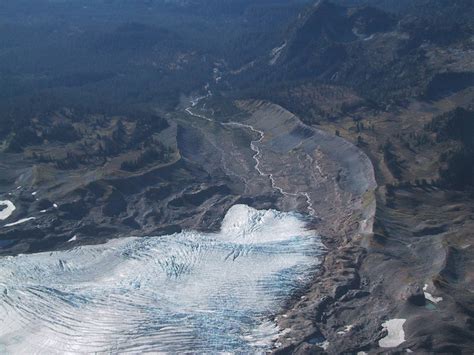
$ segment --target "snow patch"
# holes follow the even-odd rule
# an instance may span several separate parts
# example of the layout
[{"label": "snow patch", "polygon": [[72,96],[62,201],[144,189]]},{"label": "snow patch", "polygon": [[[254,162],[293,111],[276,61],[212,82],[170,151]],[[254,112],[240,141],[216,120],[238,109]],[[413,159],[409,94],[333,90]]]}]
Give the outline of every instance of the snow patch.
[{"label": "snow patch", "polygon": [[11,215],[16,209],[15,205],[9,200],[1,200],[0,203],[0,207],[7,206],[0,210],[0,220],[4,220],[11,216]]},{"label": "snow patch", "polygon": [[405,341],[405,334],[403,328],[403,326],[407,319],[392,319],[382,323],[382,327],[387,330],[388,334],[383,338],[379,340],[379,346],[385,348],[396,347],[401,344]]},{"label": "snow patch", "polygon": [[376,35],[372,34],[371,35],[363,39],[364,41],[368,41],[373,39],[375,36]]},{"label": "snow patch", "polygon": [[338,331],[337,334],[339,335],[343,335],[349,332],[353,329],[354,325],[347,325],[347,327],[346,325],[342,331]]},{"label": "snow patch", "polygon": [[7,224],[3,227],[9,227],[25,223],[29,221],[37,219],[34,217],[27,217],[29,218],[24,218],[12,223]]},{"label": "snow patch", "polygon": [[68,242],[72,242],[77,240],[77,235],[74,235],[73,237],[68,240]]},{"label": "snow patch", "polygon": [[319,346],[325,350],[327,350],[330,344],[329,341],[325,340],[324,342],[318,344]]},{"label": "snow patch", "polygon": [[359,40],[367,41],[371,40],[376,36],[373,34],[369,35],[371,36],[366,36],[365,34],[359,33],[357,29],[355,28],[352,29],[353,34],[357,36]]},{"label": "snow patch", "polygon": [[435,297],[431,294],[427,292],[428,286],[428,284],[425,284],[423,288],[425,298],[432,302],[432,303],[436,303],[435,304],[440,302],[444,299],[441,297]]},{"label": "snow patch", "polygon": [[281,46],[273,48],[270,53],[271,60],[270,58],[269,64],[272,65],[276,64],[277,61],[281,55],[282,52],[285,47],[286,47],[287,43],[285,41]]}]

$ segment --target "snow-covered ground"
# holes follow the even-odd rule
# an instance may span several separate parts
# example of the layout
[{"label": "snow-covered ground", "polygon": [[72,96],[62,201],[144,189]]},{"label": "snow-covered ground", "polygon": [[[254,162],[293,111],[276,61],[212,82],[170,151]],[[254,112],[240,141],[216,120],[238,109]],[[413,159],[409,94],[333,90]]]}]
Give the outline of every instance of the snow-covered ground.
[{"label": "snow-covered ground", "polygon": [[157,351],[180,352],[192,350],[198,352],[236,351],[251,352],[268,350],[279,330],[271,321],[292,292],[305,284],[317,265],[321,249],[319,238],[305,227],[305,223],[299,215],[268,210],[258,211],[244,205],[236,205],[227,212],[220,233],[200,233],[189,231],[167,236],[117,239],[102,245],[78,247],[70,250],[0,258],[0,353],[82,353],[101,352],[108,353]]}]

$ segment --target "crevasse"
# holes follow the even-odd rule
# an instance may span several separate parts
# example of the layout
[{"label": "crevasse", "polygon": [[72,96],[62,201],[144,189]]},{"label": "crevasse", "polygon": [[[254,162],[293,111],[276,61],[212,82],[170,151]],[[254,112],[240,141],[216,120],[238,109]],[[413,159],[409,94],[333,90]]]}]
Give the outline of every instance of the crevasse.
[{"label": "crevasse", "polygon": [[270,321],[294,291],[304,286],[318,264],[318,258],[322,249],[318,236],[305,228],[305,222],[301,215],[270,210],[256,210],[244,205],[236,205],[229,210],[224,219],[220,233],[202,233],[187,231],[169,236],[116,239],[102,245],[78,247],[68,250],[0,258],[0,353],[9,353],[122,352],[161,351],[252,351],[269,349],[279,329]]}]

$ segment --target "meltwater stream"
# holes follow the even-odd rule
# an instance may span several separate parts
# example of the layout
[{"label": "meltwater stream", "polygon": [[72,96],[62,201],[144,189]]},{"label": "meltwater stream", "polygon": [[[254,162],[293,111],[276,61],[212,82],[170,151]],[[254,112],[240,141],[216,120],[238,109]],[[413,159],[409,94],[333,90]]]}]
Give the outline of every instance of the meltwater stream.
[{"label": "meltwater stream", "polygon": [[270,210],[256,210],[244,205],[235,205],[226,213],[220,233],[200,233],[189,231],[162,237],[132,238],[112,240],[103,245],[78,247],[68,250],[0,258],[0,353],[39,354],[104,352],[108,353],[154,351],[185,352],[257,351],[269,349],[279,330],[272,320],[295,290],[304,286],[317,266],[322,247],[315,233],[306,229],[304,220],[301,215]]}]

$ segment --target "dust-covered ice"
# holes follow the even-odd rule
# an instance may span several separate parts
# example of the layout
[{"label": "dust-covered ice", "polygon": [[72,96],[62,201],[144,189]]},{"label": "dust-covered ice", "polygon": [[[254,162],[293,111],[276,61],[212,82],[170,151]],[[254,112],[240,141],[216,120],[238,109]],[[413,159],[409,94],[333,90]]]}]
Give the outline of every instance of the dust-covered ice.
[{"label": "dust-covered ice", "polygon": [[199,233],[191,231],[160,237],[116,239],[102,245],[79,247],[69,250],[0,258],[0,353],[83,353],[102,352],[106,353],[160,351],[176,352],[265,351],[269,349],[279,330],[271,321],[294,291],[305,285],[317,266],[321,248],[319,238],[305,227],[305,222],[299,215],[268,210],[258,211],[244,205],[235,205],[227,212],[220,233]]}]

